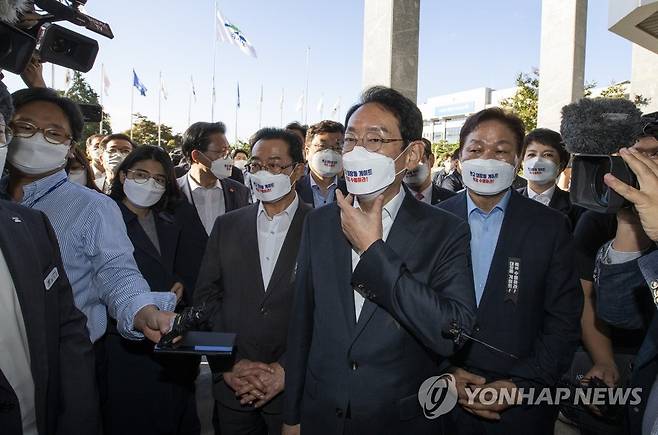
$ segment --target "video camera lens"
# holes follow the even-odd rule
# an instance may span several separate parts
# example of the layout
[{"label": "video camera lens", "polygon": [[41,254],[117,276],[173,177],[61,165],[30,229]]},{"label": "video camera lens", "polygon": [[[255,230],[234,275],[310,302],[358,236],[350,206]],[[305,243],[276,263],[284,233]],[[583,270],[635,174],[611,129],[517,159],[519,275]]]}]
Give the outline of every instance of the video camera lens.
[{"label": "video camera lens", "polygon": [[637,180],[634,174],[620,156],[575,154],[573,159],[572,170],[572,177],[570,189],[570,197],[573,204],[601,213],[607,213],[612,214],[625,207],[631,206],[625,199],[605,184],[604,179],[605,174],[610,173],[627,184],[637,187]]},{"label": "video camera lens", "polygon": [[608,207],[610,198],[610,190],[604,181],[604,175],[611,172],[610,160],[606,159],[602,159],[595,168],[594,178],[592,180],[592,190],[593,198],[603,207]]}]

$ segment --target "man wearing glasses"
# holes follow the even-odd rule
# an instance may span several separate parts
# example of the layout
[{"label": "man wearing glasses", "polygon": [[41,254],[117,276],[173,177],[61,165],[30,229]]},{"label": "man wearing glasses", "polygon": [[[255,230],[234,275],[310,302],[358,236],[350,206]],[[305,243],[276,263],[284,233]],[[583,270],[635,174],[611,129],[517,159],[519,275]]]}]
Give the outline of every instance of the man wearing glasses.
[{"label": "man wearing glasses", "polygon": [[212,321],[215,331],[237,333],[235,364],[227,372],[210,360],[214,376],[214,394],[217,405],[217,414],[222,435],[243,434],[279,434],[282,426],[283,394],[287,351],[286,340],[294,289],[296,261],[304,219],[311,208],[300,200],[293,186],[304,173],[304,161],[301,140],[294,134],[281,129],[265,128],[258,131],[251,139],[252,157],[247,166],[258,203],[218,217],[210,236],[194,294],[194,305],[206,303],[214,309]]},{"label": "man wearing glasses", "polygon": [[344,126],[336,121],[325,120],[309,127],[306,137],[305,152],[310,172],[296,183],[296,189],[302,201],[316,208],[335,201],[335,192],[337,188],[346,195],[347,191],[345,182],[342,176],[342,148],[344,132]]},{"label": "man wearing glasses", "polygon": [[[311,212],[304,227],[296,271],[295,299],[290,322],[286,359],[285,433],[324,434],[441,434],[441,420],[426,418],[419,402],[419,389],[426,379],[441,375],[439,364],[457,348],[447,333],[453,322],[469,331],[474,318],[475,304],[472,275],[469,265],[469,233],[467,225],[454,216],[415,199],[402,184],[404,173],[417,167],[423,156],[422,115],[414,103],[392,88],[375,87],[365,91],[360,101],[347,112],[342,162],[349,196],[336,192],[337,202]],[[426,403],[425,412],[432,408],[432,403]]]},{"label": "man wearing glasses", "polygon": [[190,164],[190,169],[188,173],[178,179],[179,186],[190,203],[195,207],[198,216],[209,236],[217,218],[225,213],[245,206],[249,204],[250,194],[249,189],[239,182],[230,179],[233,169],[233,160],[230,156],[230,147],[225,135],[226,130],[224,124],[220,122],[212,123],[198,122],[191,125],[184,133],[181,147],[184,156]]}]

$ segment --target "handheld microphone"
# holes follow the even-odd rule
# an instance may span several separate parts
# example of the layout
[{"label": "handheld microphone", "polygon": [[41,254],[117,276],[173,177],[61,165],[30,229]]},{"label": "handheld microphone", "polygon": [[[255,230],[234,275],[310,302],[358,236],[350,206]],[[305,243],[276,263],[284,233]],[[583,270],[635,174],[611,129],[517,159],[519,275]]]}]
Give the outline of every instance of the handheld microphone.
[{"label": "handheld microphone", "polygon": [[453,342],[458,346],[463,345],[468,339],[482,345],[491,350],[516,360],[520,359],[519,357],[513,354],[500,349],[490,344],[476,338],[467,333],[464,328],[460,326],[456,320],[453,320],[450,325],[446,332],[448,336],[452,337]]}]

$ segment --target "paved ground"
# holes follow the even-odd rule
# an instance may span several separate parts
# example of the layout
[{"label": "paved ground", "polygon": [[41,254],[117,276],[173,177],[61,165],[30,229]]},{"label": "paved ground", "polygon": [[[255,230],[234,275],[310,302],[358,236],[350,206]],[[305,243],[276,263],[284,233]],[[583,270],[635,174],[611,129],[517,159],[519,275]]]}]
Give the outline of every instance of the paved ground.
[{"label": "paved ground", "polygon": [[214,402],[211,389],[212,381],[212,377],[210,369],[207,363],[204,361],[200,366],[200,373],[196,382],[196,396],[198,413],[201,424],[201,435],[214,435],[212,424],[212,410]]}]

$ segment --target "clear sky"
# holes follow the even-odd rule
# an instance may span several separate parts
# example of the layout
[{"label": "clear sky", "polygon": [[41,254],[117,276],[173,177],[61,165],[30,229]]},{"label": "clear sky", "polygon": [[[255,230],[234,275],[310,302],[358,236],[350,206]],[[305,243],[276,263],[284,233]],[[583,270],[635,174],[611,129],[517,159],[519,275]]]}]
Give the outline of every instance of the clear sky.
[{"label": "clear sky", "polygon": [[[240,28],[258,52],[258,59],[251,59],[234,46],[217,44],[216,72],[217,96],[215,119],[226,123],[230,142],[234,137],[236,89],[239,80],[241,103],[238,116],[238,136],[244,140],[258,128],[258,101],[262,84],[263,90],[262,126],[280,126],[280,102],[282,90],[284,94],[283,121],[303,120],[303,114],[295,110],[306,85],[306,49],[311,46],[308,106],[308,122],[320,121],[319,100],[324,100],[324,118],[328,118],[337,98],[341,99],[340,118],[357,98],[361,88],[363,0],[220,0],[219,5],[224,16]],[[162,104],[162,122],[173,126],[176,133],[187,128],[190,79],[193,75],[198,99],[191,109],[191,121],[210,121],[212,68],[214,37],[214,0],[88,0],[87,13],[111,24],[116,38],[110,40],[71,25],[66,25],[99,40],[100,49],[95,67],[85,76],[99,92],[102,63],[111,82],[104,104],[111,116],[114,132],[129,128],[132,73],[133,67],[148,90],[146,98],[135,92],[135,111],[157,120],[159,74],[161,70],[169,96]],[[428,97],[485,86],[499,89],[512,86],[518,72],[528,72],[539,65],[540,21],[541,0],[421,0],[418,102],[423,103]],[[607,0],[591,0],[589,4],[587,31],[586,80],[603,85],[630,78],[631,44],[607,30]],[[64,69],[56,68],[55,87],[64,88]],[[22,87],[19,79],[10,76],[6,82],[11,89]],[[45,71],[46,82],[50,85],[51,68],[47,64]]]}]

